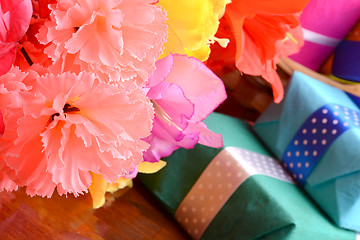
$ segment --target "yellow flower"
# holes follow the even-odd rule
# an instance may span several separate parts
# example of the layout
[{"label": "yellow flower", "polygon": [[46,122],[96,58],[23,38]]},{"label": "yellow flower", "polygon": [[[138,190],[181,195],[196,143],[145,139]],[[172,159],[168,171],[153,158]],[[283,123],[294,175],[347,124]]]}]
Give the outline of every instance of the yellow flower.
[{"label": "yellow flower", "polygon": [[[102,175],[96,174],[91,172],[92,182],[89,188],[90,193],[93,201],[93,209],[99,208],[104,205],[105,201],[105,194],[108,192],[113,193],[120,189],[127,187],[131,188],[133,184],[132,179],[124,178],[119,178],[116,182],[112,183],[106,182]],[[152,163],[148,162],[142,162],[138,168],[138,172],[143,173],[148,173],[146,174],[154,173],[158,171],[163,168],[166,164],[166,162],[160,160],[160,162],[156,162]]]},{"label": "yellow flower", "polygon": [[230,0],[160,0],[158,3],[162,8],[167,11],[168,37],[162,57],[164,57],[171,53],[187,54],[188,56],[192,56],[204,62],[208,57],[210,53],[209,45],[215,41],[217,41],[222,45],[226,46],[228,39],[218,39],[214,37],[219,25],[219,20],[224,13],[226,4],[230,3]]}]

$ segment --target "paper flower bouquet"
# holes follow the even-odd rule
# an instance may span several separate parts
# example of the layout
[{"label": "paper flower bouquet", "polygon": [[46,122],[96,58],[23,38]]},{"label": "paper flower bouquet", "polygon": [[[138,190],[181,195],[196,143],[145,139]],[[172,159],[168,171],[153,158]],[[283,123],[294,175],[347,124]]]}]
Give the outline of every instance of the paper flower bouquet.
[{"label": "paper flower bouquet", "polygon": [[[207,63],[212,69],[223,68],[227,59],[245,74],[260,75],[273,85],[275,101],[279,102],[283,95],[283,88],[275,70],[280,57],[299,50],[302,40],[299,30],[299,13],[308,2],[298,0],[290,4],[284,0],[277,0],[270,4],[253,1],[203,0],[193,1],[155,0],[0,0],[0,147],[0,190],[12,191],[25,186],[27,194],[51,197],[55,190],[60,194],[84,194],[90,190],[96,208],[104,204],[104,193],[128,186],[138,172],[152,173],[166,165],[160,159],[168,156],[177,148],[192,148],[197,142],[212,147],[222,147],[222,136],[211,132],[202,121],[221,103],[227,98],[223,82],[202,62],[208,59]],[[210,46],[214,42],[213,53],[209,60]],[[219,20],[225,14],[218,34]],[[222,57],[223,52],[232,57],[226,59]],[[273,27],[269,28],[267,21],[273,22]],[[231,45],[224,48],[229,40]]]}]

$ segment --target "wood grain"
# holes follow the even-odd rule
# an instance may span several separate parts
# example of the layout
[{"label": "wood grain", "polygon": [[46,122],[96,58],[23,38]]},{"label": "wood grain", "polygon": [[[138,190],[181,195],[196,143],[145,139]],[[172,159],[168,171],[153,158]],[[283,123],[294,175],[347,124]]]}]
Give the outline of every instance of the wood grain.
[{"label": "wood grain", "polygon": [[4,240],[35,239],[70,239],[75,240],[96,239],[157,239],[162,240],[175,239],[191,239],[183,230],[142,185],[139,181],[135,180],[134,187],[121,196],[115,198],[105,206],[99,209],[93,210],[91,207],[91,198],[88,194],[75,198],[69,195],[68,197],[55,195],[50,199],[46,199],[39,197],[30,197],[25,194],[24,190],[20,190],[16,192],[6,192],[0,193],[0,239]]}]

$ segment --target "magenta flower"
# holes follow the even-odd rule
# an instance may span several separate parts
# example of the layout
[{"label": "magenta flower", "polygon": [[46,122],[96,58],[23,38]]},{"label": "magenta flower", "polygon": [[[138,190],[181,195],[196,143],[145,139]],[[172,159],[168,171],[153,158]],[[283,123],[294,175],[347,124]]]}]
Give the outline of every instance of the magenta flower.
[{"label": "magenta flower", "polygon": [[32,5],[31,0],[0,0],[0,75],[2,75],[9,71],[13,63],[15,58],[16,46],[17,43],[25,33],[29,26],[32,13]]},{"label": "magenta flower", "polygon": [[146,89],[147,95],[153,103],[155,110],[155,116],[152,133],[146,140],[150,144],[150,148],[144,153],[144,160],[152,162],[159,161],[160,158],[168,156],[175,150],[181,147],[186,148],[192,148],[197,143],[213,147],[222,147],[222,138],[220,134],[216,134],[209,130],[202,121],[221,103],[226,99],[226,93],[222,81],[200,61],[196,59],[181,55],[171,55],[156,62],[156,69],[150,78]]},{"label": "magenta flower", "polygon": [[86,192],[91,182],[90,172],[103,175],[104,179],[109,182],[113,182],[134,170],[143,160],[143,152],[148,148],[148,144],[142,140],[149,135],[152,127],[153,109],[149,100],[140,89],[129,91],[118,85],[111,85],[101,82],[92,75],[82,72],[78,75],[66,72],[58,75],[48,74],[32,77],[28,74],[36,74],[32,70],[28,73],[11,72],[0,77],[0,85],[3,79],[16,81],[16,75],[27,75],[20,78],[27,85],[32,87],[27,91],[19,91],[19,97],[5,107],[1,106],[5,127],[0,144],[0,149],[3,163],[14,172],[9,173],[12,180],[20,186],[26,186],[27,193],[31,195],[51,196],[55,188],[61,194],[72,193],[76,196],[81,193]]}]

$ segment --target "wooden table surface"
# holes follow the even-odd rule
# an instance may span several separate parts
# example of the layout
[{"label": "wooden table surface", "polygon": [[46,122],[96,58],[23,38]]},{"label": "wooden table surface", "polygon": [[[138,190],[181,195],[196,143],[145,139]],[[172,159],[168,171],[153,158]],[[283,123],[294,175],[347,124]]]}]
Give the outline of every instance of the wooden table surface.
[{"label": "wooden table surface", "polygon": [[93,210],[91,206],[91,198],[88,194],[75,198],[69,195],[68,197],[55,195],[50,199],[46,199],[39,197],[28,197],[22,189],[16,192],[4,192],[0,193],[0,240],[15,239],[70,239],[74,240],[81,239],[138,239],[175,240],[180,239],[185,240],[190,238],[139,181],[135,179],[134,186],[121,196],[116,197],[111,203],[99,209]]}]

